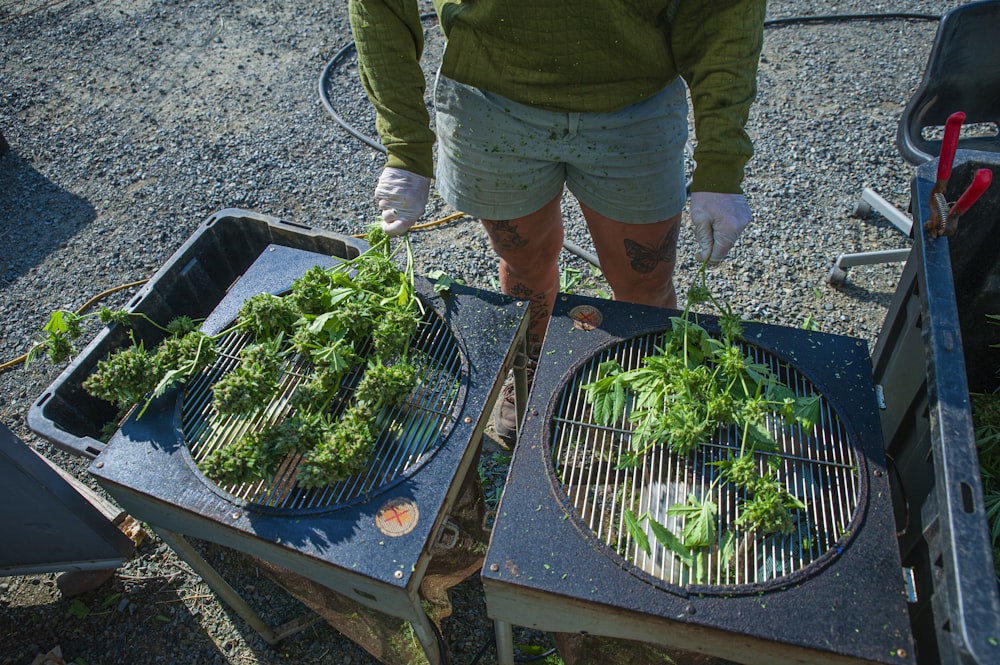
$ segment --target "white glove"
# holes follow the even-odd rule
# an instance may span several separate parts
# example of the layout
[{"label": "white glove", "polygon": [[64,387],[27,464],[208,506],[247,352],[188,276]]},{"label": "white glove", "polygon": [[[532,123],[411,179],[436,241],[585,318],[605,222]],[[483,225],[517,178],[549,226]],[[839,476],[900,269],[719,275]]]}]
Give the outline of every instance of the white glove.
[{"label": "white glove", "polygon": [[745,197],[740,194],[727,194],[697,191],[691,194],[690,215],[696,238],[702,250],[698,253],[698,260],[703,262],[707,260],[709,264],[718,264],[724,259],[742,231],[750,223],[752,214]]},{"label": "white glove", "polygon": [[379,177],[375,190],[375,196],[379,208],[382,212],[381,228],[389,236],[399,235],[408,231],[424,213],[429,196],[430,178],[401,169],[392,167],[385,167]]}]

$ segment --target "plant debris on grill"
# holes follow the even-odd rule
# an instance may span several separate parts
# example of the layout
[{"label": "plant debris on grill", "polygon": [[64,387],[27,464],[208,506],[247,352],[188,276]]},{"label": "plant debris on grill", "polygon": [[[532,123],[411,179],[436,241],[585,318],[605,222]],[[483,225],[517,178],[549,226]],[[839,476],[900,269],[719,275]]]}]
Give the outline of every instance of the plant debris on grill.
[{"label": "plant debris on grill", "polygon": [[[402,273],[395,265],[388,237],[374,224],[367,234],[370,250],[327,269],[315,266],[295,281],[286,295],[258,294],[244,301],[232,326],[211,337],[199,331],[191,320],[183,316],[163,329],[169,335],[150,351],[130,332],[133,343],[109,355],[83,383],[85,390],[124,409],[143,403],[139,418],[152,399],[198,375],[218,359],[217,341],[236,332],[253,338],[239,353],[237,365],[214,384],[212,406],[219,419],[253,422],[243,435],[212,451],[198,466],[214,482],[227,485],[270,480],[290,454],[303,457],[297,468],[297,484],[306,489],[325,486],[365,469],[379,432],[383,412],[405,401],[418,382],[418,372],[410,358],[410,344],[421,321],[422,306],[414,291],[413,261],[407,238],[404,242],[407,251],[406,270]],[[72,343],[80,333],[81,314],[54,312],[45,328],[48,337],[33,348],[33,356],[46,352],[53,361],[61,361],[74,351]],[[269,424],[258,416],[279,395],[285,374],[295,365],[307,372],[290,397],[290,415]],[[362,370],[361,377],[347,406],[331,403],[347,375]],[[127,324],[134,313],[101,310],[101,322]]]},{"label": "plant debris on grill", "polygon": [[[690,494],[686,503],[669,506],[666,516],[684,519],[679,536],[657,521],[648,511],[638,516],[626,507],[624,523],[629,534],[644,552],[651,554],[650,541],[642,527],[645,522],[658,542],[676,555],[694,574],[696,581],[702,582],[708,555],[715,551],[725,564],[734,554],[735,535],[730,529],[718,529],[719,509],[708,497],[720,481],[731,483],[739,489],[739,515],[733,526],[761,535],[794,533],[796,527],[792,512],[806,507],[774,474],[778,445],[767,427],[767,418],[779,418],[810,430],[818,419],[819,397],[814,395],[797,396],[766,365],[755,362],[740,347],[742,323],[726,304],[716,300],[705,284],[705,264],[699,272],[699,283],[691,287],[682,317],[671,317],[671,328],[664,333],[656,354],[645,357],[640,367],[624,370],[616,359],[602,362],[594,381],[583,386],[596,423],[607,426],[625,419],[632,424],[628,449],[620,451],[619,466],[634,468],[653,447],[664,446],[678,456],[688,456],[710,441],[722,427],[735,426],[740,438],[739,453],[714,463],[721,471],[702,497]],[[699,325],[691,306],[709,302],[719,313],[720,340]]]}]

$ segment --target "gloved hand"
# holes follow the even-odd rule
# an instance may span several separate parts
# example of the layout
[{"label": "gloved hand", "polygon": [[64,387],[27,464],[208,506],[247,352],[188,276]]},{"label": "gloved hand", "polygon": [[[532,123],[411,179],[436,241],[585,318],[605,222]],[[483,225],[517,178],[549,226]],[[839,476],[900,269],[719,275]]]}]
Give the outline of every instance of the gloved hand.
[{"label": "gloved hand", "polygon": [[718,264],[724,259],[742,231],[750,223],[752,214],[745,197],[741,194],[728,194],[696,191],[691,193],[690,215],[696,238],[701,248],[698,257],[698,261],[706,261],[710,264]]},{"label": "gloved hand", "polygon": [[375,197],[382,214],[381,228],[389,236],[399,235],[408,231],[424,213],[429,196],[430,178],[401,169],[392,167],[385,167],[379,177],[375,190]]}]

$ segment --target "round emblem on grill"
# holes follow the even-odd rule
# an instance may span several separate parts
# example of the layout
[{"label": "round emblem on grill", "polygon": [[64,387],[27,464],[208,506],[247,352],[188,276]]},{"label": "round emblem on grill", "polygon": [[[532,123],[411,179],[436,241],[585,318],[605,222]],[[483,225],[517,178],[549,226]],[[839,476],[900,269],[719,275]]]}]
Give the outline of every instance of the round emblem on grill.
[{"label": "round emblem on grill", "polygon": [[596,307],[589,305],[579,305],[570,310],[569,315],[570,319],[574,322],[574,327],[585,331],[589,331],[599,327],[603,320],[603,316],[600,311]]},{"label": "round emblem on grill", "polygon": [[375,518],[376,525],[383,534],[392,537],[403,536],[413,530],[419,520],[419,512],[416,504],[409,499],[401,498],[394,498],[389,500],[380,507]]}]

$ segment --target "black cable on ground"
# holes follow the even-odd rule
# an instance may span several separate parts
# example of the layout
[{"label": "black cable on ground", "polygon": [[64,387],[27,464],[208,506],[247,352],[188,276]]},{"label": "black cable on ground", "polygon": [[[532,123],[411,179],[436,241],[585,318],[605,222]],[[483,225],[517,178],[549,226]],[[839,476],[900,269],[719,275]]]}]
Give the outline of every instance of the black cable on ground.
[{"label": "black cable on ground", "polygon": [[[326,83],[331,73],[350,55],[356,51],[356,41],[351,41],[337,52],[324,67],[318,82],[318,90],[321,101],[334,120],[348,133],[366,145],[384,154],[386,153],[385,147],[377,140],[356,129],[336,111],[328,96]],[[421,21],[436,20],[438,16],[434,13],[427,13],[420,16]]]},{"label": "black cable on ground", "polygon": [[324,106],[336,122],[352,136],[368,146],[384,154],[387,149],[379,142],[356,129],[336,111],[328,97],[325,84],[330,74],[352,53],[356,50],[355,42],[352,41],[337,52],[324,68],[321,74],[318,85],[320,98]]},{"label": "black cable on ground", "polygon": [[941,17],[937,15],[913,13],[886,13],[884,14],[842,14],[792,17],[771,19],[764,22],[764,27],[779,27],[789,25],[797,25],[814,23],[821,24],[841,23],[862,21],[873,22],[891,20],[939,21]]}]

